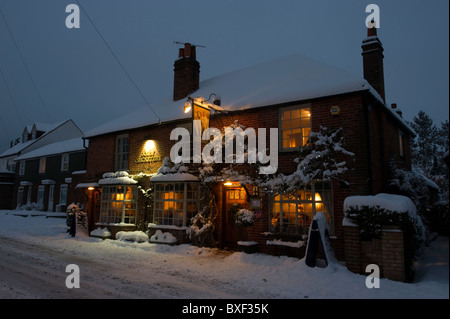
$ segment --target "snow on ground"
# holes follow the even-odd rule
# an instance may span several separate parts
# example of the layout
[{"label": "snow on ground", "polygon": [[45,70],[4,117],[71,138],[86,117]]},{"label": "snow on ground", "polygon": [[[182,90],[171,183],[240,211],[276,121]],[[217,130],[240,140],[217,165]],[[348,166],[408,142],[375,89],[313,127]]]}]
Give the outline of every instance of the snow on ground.
[{"label": "snow on ground", "polygon": [[[417,280],[413,283],[403,283],[381,278],[379,288],[366,288],[366,276],[351,273],[343,266],[337,263],[326,268],[309,268],[302,259],[236,252],[232,253],[218,249],[200,248],[189,245],[171,245],[133,242],[88,237],[78,233],[76,237],[70,237],[66,232],[65,218],[48,218],[44,216],[26,217],[13,215],[14,211],[2,210],[0,216],[0,298],[103,298],[234,299],[252,298],[257,299],[380,299],[449,299],[448,237],[438,237],[426,250],[425,258],[417,263]],[[80,289],[68,289],[64,283],[68,275],[64,268],[69,264],[77,264],[80,270]]]}]

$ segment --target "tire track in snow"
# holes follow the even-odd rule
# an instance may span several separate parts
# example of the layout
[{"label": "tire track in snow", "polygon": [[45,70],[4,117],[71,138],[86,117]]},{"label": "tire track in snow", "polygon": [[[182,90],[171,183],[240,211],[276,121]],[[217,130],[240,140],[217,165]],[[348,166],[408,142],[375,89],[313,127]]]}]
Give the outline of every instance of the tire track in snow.
[{"label": "tire track in snow", "polygon": [[[171,269],[169,257],[166,263],[149,262],[148,257],[136,258],[122,258],[118,260],[117,255],[100,250],[95,258],[65,247],[63,242],[56,246],[54,241],[50,247],[44,243],[30,242],[0,236],[0,297],[7,298],[86,298],[90,299],[99,298],[145,298],[149,299],[164,298],[170,299],[193,298],[207,299],[216,298],[226,299],[245,298],[260,298],[268,296],[247,290],[232,283],[203,277],[197,272],[190,271],[189,267],[196,266],[187,264],[185,270]],[[65,285],[66,278],[69,274],[64,272],[68,264],[77,264],[80,269],[80,288],[68,289]]]}]

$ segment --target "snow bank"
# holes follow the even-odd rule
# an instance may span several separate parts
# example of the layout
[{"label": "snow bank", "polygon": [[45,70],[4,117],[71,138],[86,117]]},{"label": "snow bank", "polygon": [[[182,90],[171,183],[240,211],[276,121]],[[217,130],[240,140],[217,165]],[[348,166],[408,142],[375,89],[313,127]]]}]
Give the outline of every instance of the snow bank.
[{"label": "snow bank", "polygon": [[[67,290],[64,285],[64,277],[60,282],[60,275],[67,263],[78,263],[81,270],[81,288],[71,292],[70,298],[141,298],[196,299],[200,298],[227,299],[345,299],[449,299],[448,237],[440,237],[431,243],[426,252],[425,259],[418,260],[418,280],[408,284],[380,278],[380,289],[368,289],[365,284],[367,276],[352,273],[344,266],[339,264],[332,268],[309,268],[302,259],[284,256],[273,256],[262,254],[248,254],[241,252],[229,252],[213,248],[201,248],[186,244],[178,245],[157,245],[149,243],[136,244],[117,240],[102,240],[90,237],[67,237],[65,219],[38,217],[19,217],[12,215],[12,211],[0,210],[0,232],[2,239],[8,239],[1,245],[7,249],[13,242],[22,243],[19,247],[29,248],[27,254],[33,256],[32,261],[44,264],[49,272],[39,277],[39,290],[32,298],[66,298],[61,292]],[[20,293],[30,289],[16,285],[25,281],[13,281],[14,286],[7,286],[8,281],[4,280],[0,286],[0,296],[21,298]],[[46,294],[48,286],[42,284],[52,280],[55,276],[62,290],[55,289]],[[90,294],[90,290],[98,286],[102,290],[96,295]],[[32,271],[34,267],[24,259],[23,263]],[[13,278],[24,278],[12,273]],[[115,266],[104,268],[108,263]]]},{"label": "snow bank", "polygon": [[111,233],[106,227],[104,228],[97,228],[94,230],[90,232],[90,236],[103,238],[107,238],[111,237]]},{"label": "snow bank", "polygon": [[164,233],[160,230],[156,230],[155,234],[154,235],[150,237],[150,242],[155,243],[162,243],[173,244],[177,242],[177,240],[175,236],[168,232],[164,232]]},{"label": "snow bank", "polygon": [[138,243],[147,242],[149,241],[149,238],[147,234],[141,231],[120,231],[116,233],[116,240],[138,242]]}]

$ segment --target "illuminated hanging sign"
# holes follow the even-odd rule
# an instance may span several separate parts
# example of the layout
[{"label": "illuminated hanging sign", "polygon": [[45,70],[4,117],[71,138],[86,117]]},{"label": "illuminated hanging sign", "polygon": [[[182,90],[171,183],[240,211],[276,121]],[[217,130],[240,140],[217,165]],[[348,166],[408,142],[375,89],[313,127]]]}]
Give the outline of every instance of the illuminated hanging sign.
[{"label": "illuminated hanging sign", "polygon": [[208,106],[203,106],[197,103],[193,102],[192,105],[192,112],[193,120],[200,120],[201,122],[201,133],[205,130],[210,127],[210,110]]}]

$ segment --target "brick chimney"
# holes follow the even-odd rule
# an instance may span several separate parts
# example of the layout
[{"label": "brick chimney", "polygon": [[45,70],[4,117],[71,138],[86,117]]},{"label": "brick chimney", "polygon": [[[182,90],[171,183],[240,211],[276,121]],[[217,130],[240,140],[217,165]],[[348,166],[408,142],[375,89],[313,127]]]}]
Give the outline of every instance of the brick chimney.
[{"label": "brick chimney", "polygon": [[176,101],[185,98],[190,94],[196,91],[199,87],[199,83],[200,65],[196,58],[196,47],[189,43],[185,43],[183,48],[179,48],[179,54],[178,58],[174,64],[174,77],[173,100]]},{"label": "brick chimney", "polygon": [[383,52],[384,50],[382,44],[377,35],[377,30],[374,26],[373,28],[367,28],[367,37],[362,41],[362,45],[363,67],[364,77],[369,83],[380,95],[385,102],[384,70],[383,65],[383,59],[384,57]]}]

